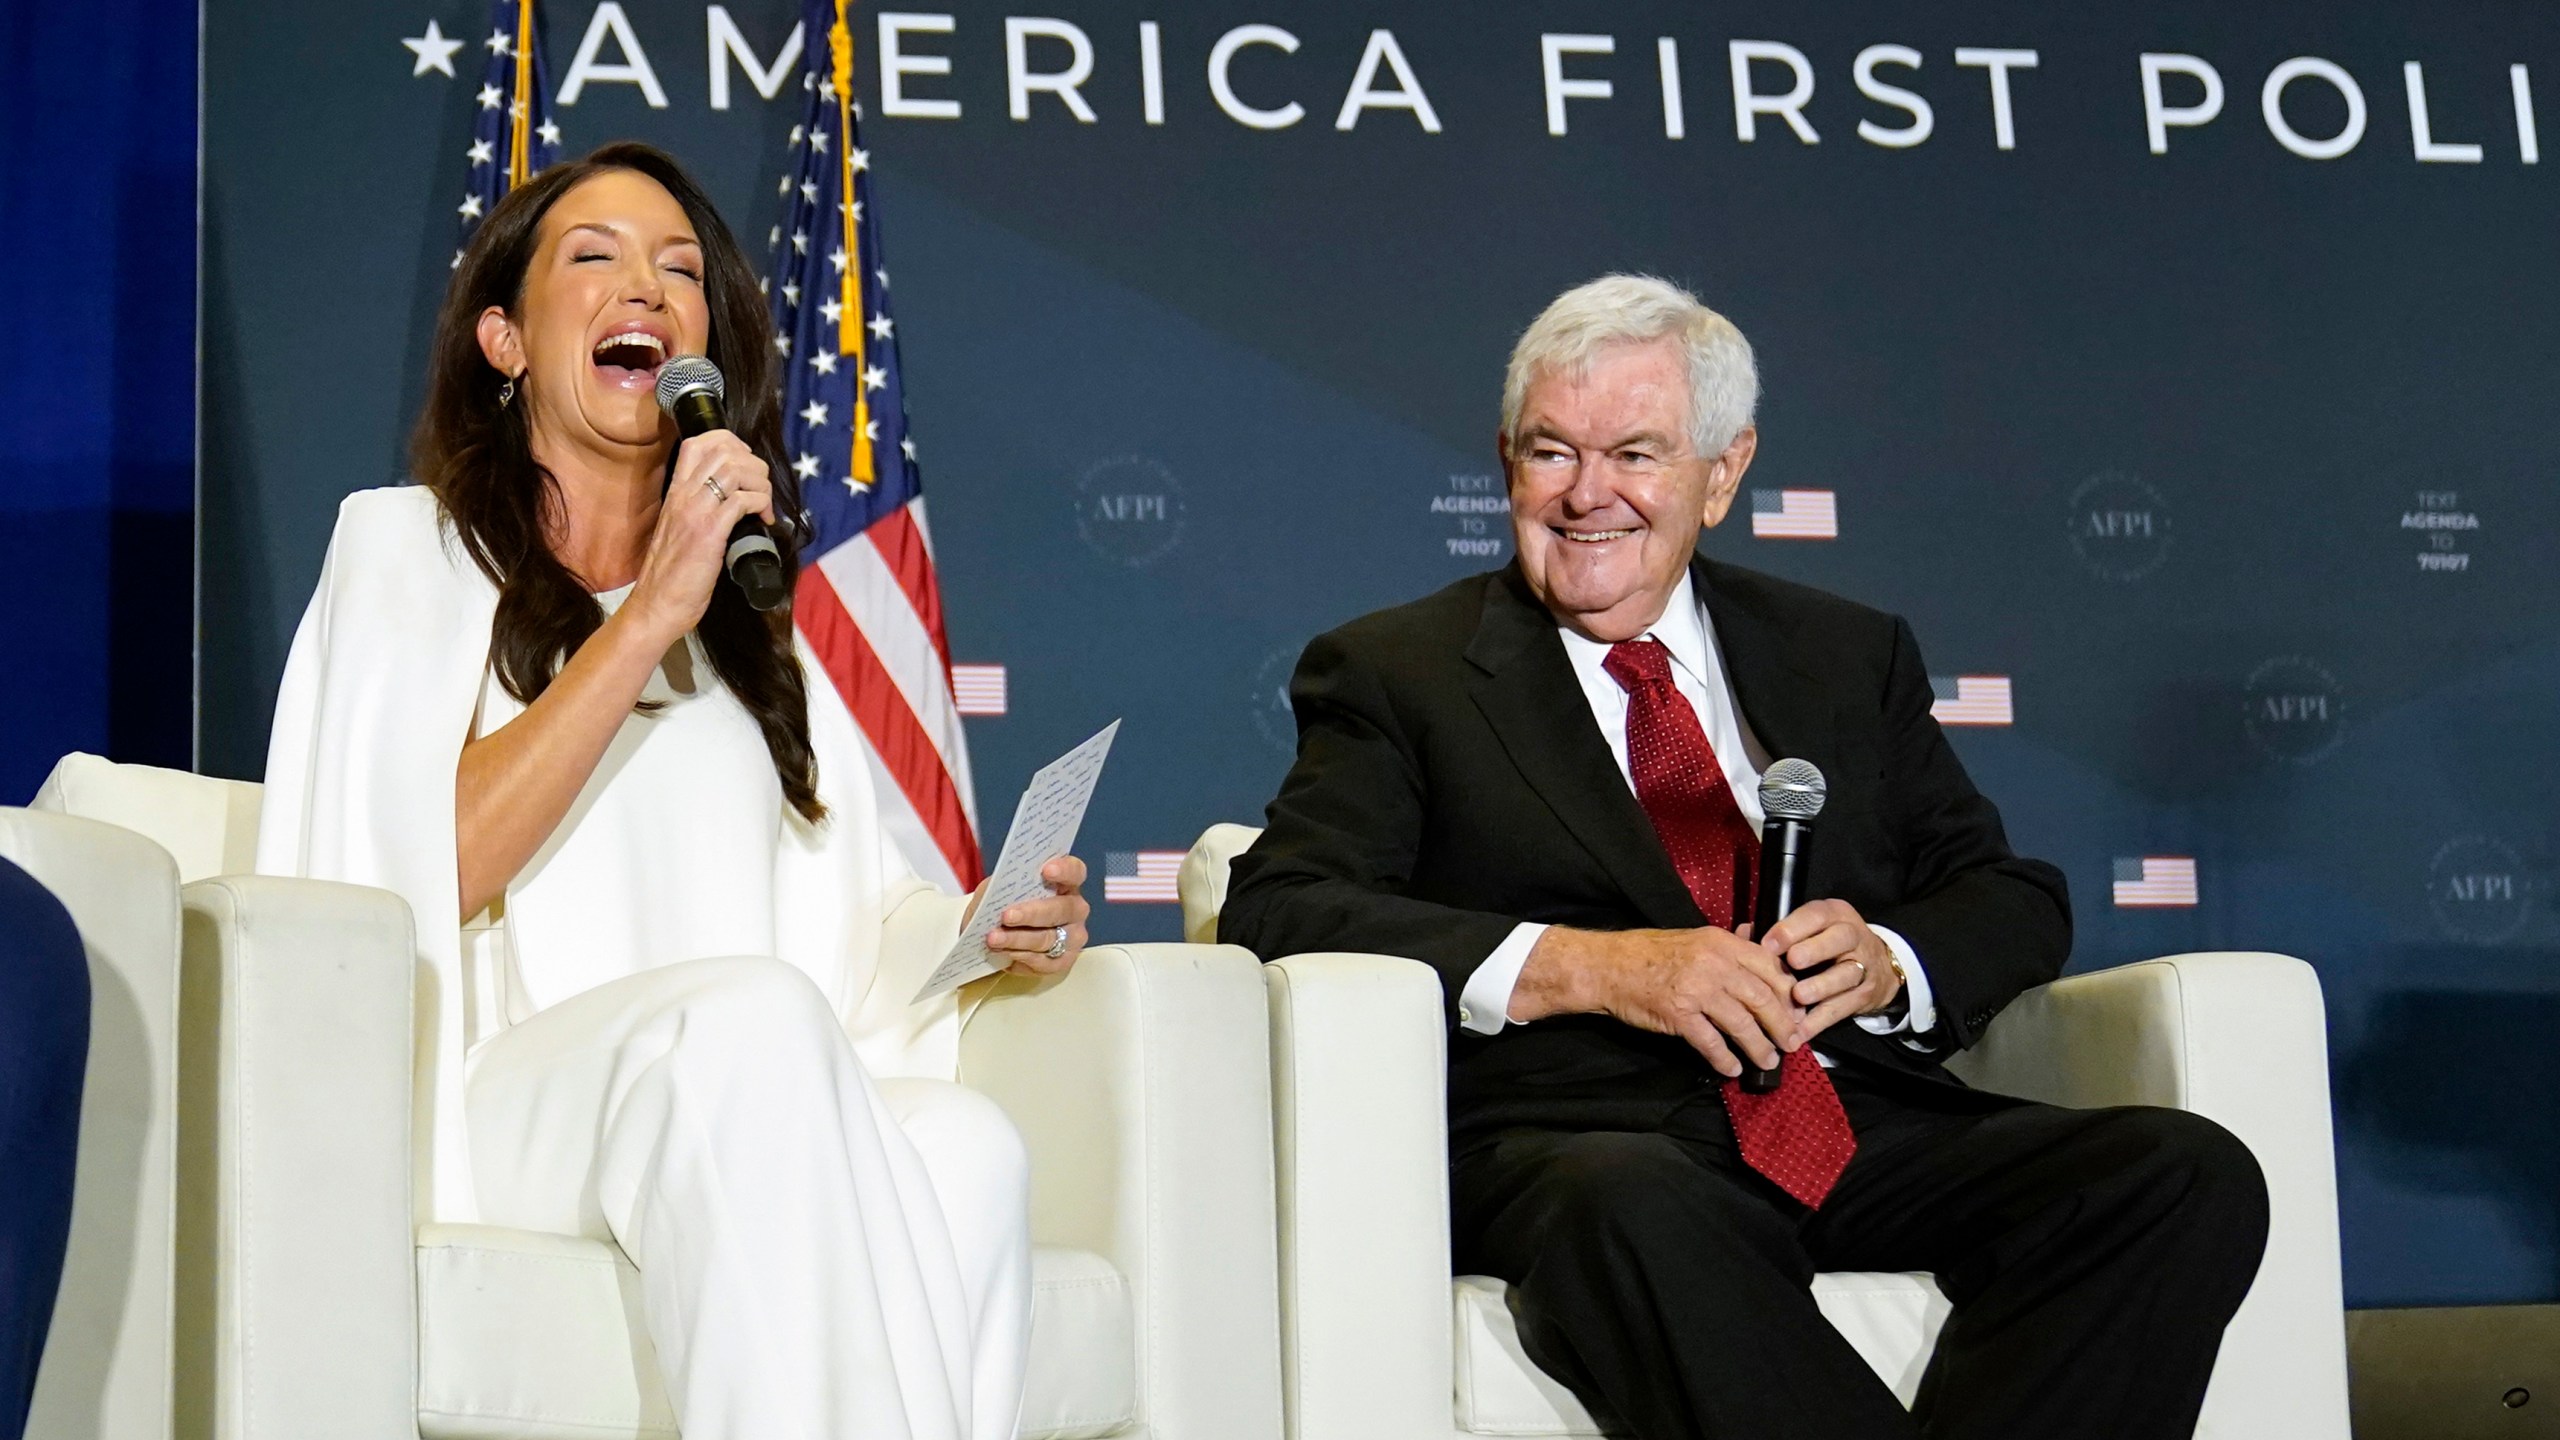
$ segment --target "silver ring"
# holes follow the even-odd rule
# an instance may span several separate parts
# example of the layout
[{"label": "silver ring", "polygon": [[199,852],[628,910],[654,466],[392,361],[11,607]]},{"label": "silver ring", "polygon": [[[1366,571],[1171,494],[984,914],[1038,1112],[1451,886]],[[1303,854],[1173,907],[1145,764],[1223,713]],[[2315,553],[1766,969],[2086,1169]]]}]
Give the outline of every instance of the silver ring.
[{"label": "silver ring", "polygon": [[1066,953],[1069,937],[1069,927],[1065,925],[1055,926],[1055,937],[1053,943],[1044,953],[1044,958],[1056,959],[1061,957]]},{"label": "silver ring", "polygon": [[728,493],[720,483],[716,473],[703,477],[703,483],[715,496],[717,500],[725,501]]}]

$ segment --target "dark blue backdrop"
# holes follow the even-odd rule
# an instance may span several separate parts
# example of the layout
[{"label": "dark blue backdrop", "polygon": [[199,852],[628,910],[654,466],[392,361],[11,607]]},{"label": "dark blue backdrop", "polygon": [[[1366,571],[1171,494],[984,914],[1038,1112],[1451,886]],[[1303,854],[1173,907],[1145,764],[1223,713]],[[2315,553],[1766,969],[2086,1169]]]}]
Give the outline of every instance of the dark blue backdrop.
[{"label": "dark blue backdrop", "polygon": [[0,5],[0,229],[18,259],[13,269],[8,400],[0,406],[0,698],[0,802],[25,800],[60,753],[78,748],[184,767],[192,753],[197,28],[195,6],[170,0],[89,0],[81,5]]},{"label": "dark blue backdrop", "polygon": [[[2555,569],[2554,166],[2525,163],[2510,66],[2542,85],[2536,142],[2560,120],[2560,16],[2497,0],[2414,10],[2165,0],[2107,14],[2000,3],[1652,4],[1219,3],[1160,17],[1118,0],[1048,6],[1091,40],[1090,125],[1048,93],[1009,116],[1005,6],[953,4],[953,31],[909,37],[952,72],[911,76],[909,94],[960,101],[956,120],[884,115],[870,29],[861,37],[869,132],[957,658],[1010,667],[1013,713],[971,724],[983,809],[1000,816],[1028,770],[1115,713],[1129,720],[1085,837],[1091,855],[1179,849],[1210,820],[1253,818],[1287,762],[1286,668],[1313,631],[1499,560],[1504,518],[1483,513],[1500,364],[1512,333],[1556,290],[1606,268],[1650,268],[1694,284],[1755,338],[1769,388],[1757,485],[1834,491],[1837,541],[1761,541],[1729,523],[1711,550],[1909,614],[1937,673],[2010,676],[2016,723],[1957,731],[1957,746],[2025,846],[2071,874],[2085,968],[2183,948],[2274,947],[2312,959],[2329,993],[2350,1301],[2363,1305],[2560,1298],[2560,1136],[2541,1100],[2560,1086],[2560,921],[2551,904],[2560,799],[2560,569]],[[394,479],[462,184],[475,66],[417,75],[404,37],[480,34],[485,5],[212,0],[206,9],[203,760],[218,773],[256,773],[277,669],[342,492]],[[2,780],[21,795],[61,747],[183,755],[182,698],[184,547],[108,512],[182,512],[186,467],[186,252],[167,243],[186,189],[182,62],[103,40],[151,22],[99,9],[29,20],[78,65],[9,59],[12,233],[39,238],[44,408],[13,427],[0,597],[14,621]],[[721,18],[769,63],[793,21],[791,0],[631,0],[619,7],[660,91],[599,75],[560,113],[571,153],[628,134],[676,148],[751,236],[764,234],[796,101],[766,101],[732,63],[727,110],[709,108]],[[2361,143],[2328,161],[2288,148],[2262,111],[2261,82],[2302,54],[2343,66],[2364,103]],[[1730,40],[1783,41],[1812,67],[1811,146],[1771,115],[1737,138]],[[2225,83],[2221,116],[2148,145],[2139,55],[2199,55]],[[1335,118],[1374,27],[1390,28],[1434,106],[1437,134],[1400,109]],[[1859,93],[1856,57],[1889,42],[1922,58],[1873,75],[1930,101],[1936,133],[1901,149],[1860,136],[1910,113]],[[2110,904],[2115,862],[2149,854],[2197,860],[2199,904],[2143,911]],[[1211,47],[1245,23],[1285,26],[1300,48],[1245,47],[1231,75],[1241,104],[1306,110],[1276,130],[1239,124],[1206,80]],[[1616,87],[1547,124],[1540,34],[1613,34],[1563,71]],[[2012,72],[2015,148],[1998,148],[1985,71],[1954,63],[1962,46],[2034,48],[2038,66]],[[2315,75],[2283,92],[2279,122],[2315,142],[2350,121],[2345,96]],[[590,0],[545,10],[556,84],[603,11]],[[2403,66],[2422,65],[2431,142],[2479,144],[2478,163],[2422,161]],[[1170,907],[1112,904],[1096,926],[1107,937],[1171,935]],[[1685,135],[1667,136],[1655,41],[1678,42]],[[1149,123],[1138,25],[1160,20],[1162,124]],[[1031,68],[1062,67],[1068,42],[1027,36]],[[2201,82],[2169,76],[2162,104],[2193,104]],[[1760,61],[1754,87],[1784,90],[1784,63]]]}]

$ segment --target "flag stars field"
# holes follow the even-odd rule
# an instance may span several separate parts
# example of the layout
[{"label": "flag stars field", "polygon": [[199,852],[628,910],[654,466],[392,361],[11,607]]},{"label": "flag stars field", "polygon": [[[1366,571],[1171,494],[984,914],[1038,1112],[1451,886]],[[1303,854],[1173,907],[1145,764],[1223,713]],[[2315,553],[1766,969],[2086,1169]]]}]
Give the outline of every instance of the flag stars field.
[{"label": "flag stars field", "polygon": [[[514,185],[522,183],[555,161],[563,136],[548,114],[548,78],[532,13],[533,0],[492,0],[482,86],[476,91],[472,141],[468,150],[467,193],[457,208],[463,245]],[[446,61],[462,42],[443,39],[433,24],[428,27]],[[464,251],[457,248],[453,264],[458,267]]]}]

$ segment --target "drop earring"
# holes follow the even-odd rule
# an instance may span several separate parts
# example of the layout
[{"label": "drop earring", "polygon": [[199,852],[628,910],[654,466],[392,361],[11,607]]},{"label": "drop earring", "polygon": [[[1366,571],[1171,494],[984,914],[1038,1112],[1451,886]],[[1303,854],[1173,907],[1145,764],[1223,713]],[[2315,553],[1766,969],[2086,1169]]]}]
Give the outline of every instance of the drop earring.
[{"label": "drop earring", "polygon": [[509,375],[498,393],[498,402],[502,408],[510,405],[516,393],[517,387],[517,377]]}]

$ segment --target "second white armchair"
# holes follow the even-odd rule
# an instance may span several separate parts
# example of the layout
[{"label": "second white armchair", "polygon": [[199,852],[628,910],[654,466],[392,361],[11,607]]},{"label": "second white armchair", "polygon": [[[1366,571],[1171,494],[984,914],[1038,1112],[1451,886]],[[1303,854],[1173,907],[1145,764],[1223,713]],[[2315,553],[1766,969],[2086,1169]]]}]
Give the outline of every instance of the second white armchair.
[{"label": "second white armchair", "polygon": [[[1599,1421],[1524,1354],[1499,1280],[1450,1274],[1443,1012],[1437,974],[1420,963],[1376,955],[1311,953],[1267,964],[1276,1109],[1284,1372],[1291,1440],[1413,1440],[1474,1435],[1577,1437],[1603,1434]],[[2198,1111],[2234,1131],[2256,1154],[2269,1184],[2273,1235],[2255,1287],[2229,1329],[2197,1434],[2207,1440],[2346,1440],[2348,1417],[2324,1020],[2316,976],[2301,960],[2270,954],[2183,955],[2062,980],[2020,998],[1955,1069],[1980,1087],[2066,1105],[2154,1104]],[[1908,1404],[1916,1392],[1948,1305],[1926,1274],[1819,1275],[1813,1290],[1824,1314]],[[1203,834],[1180,870],[1186,936],[1213,940],[1230,862],[1259,832],[1223,824]]]}]

